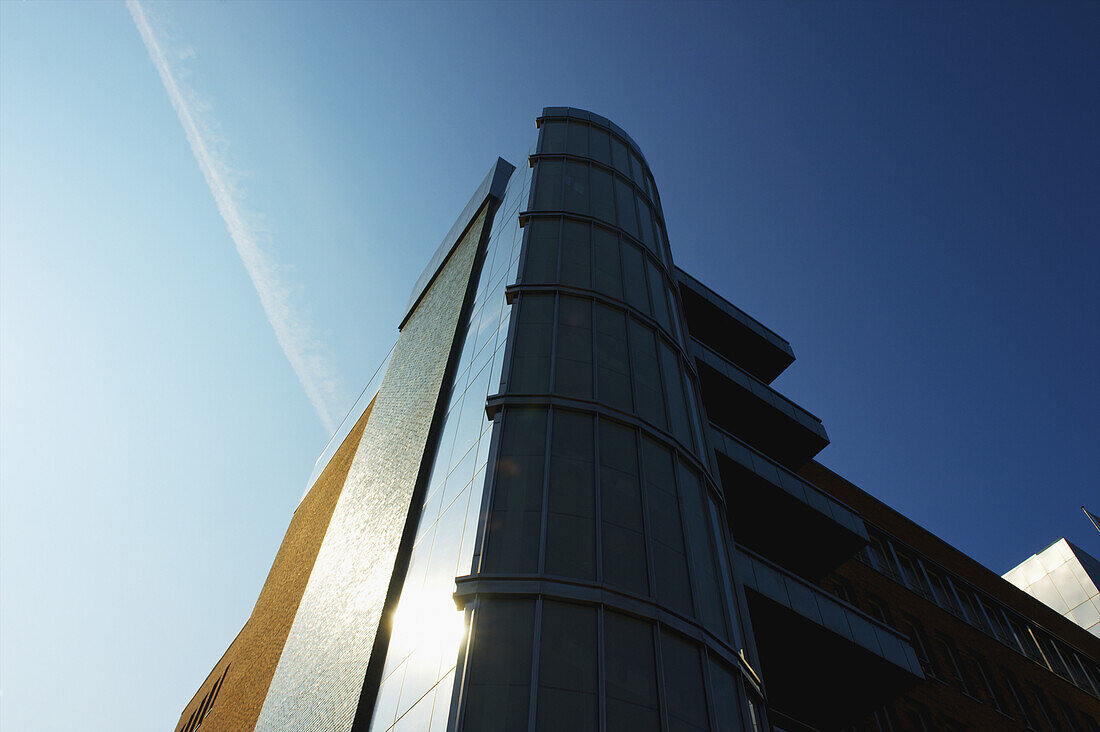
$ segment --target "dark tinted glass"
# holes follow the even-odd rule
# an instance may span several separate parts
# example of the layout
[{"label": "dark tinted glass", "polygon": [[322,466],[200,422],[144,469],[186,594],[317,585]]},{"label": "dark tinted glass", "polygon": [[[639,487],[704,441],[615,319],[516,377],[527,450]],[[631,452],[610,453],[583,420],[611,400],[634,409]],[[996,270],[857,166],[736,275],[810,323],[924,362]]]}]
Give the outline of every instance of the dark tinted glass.
[{"label": "dark tinted glass", "polygon": [[710,664],[711,684],[714,694],[717,732],[742,732],[743,728],[738,702],[739,698],[736,676],[725,664],[712,660]]},{"label": "dark tinted glass", "polygon": [[589,213],[588,164],[569,160],[565,164],[564,210],[585,214]]},{"label": "dark tinted glass", "polygon": [[636,438],[634,430],[609,420],[600,420],[600,486],[602,510],[603,576],[606,584],[644,595],[648,595],[648,582],[642,506],[638,472]]},{"label": "dark tinted glass", "polygon": [[547,601],[543,604],[539,667],[539,685],[536,718],[536,730],[551,732],[566,730],[573,732],[594,732],[598,728],[597,679],[597,612],[595,608]]},{"label": "dark tinted glass", "polygon": [[632,406],[625,313],[598,303],[596,309],[596,332],[599,400],[606,405],[629,412]]},{"label": "dark tinted glass", "polygon": [[565,152],[566,123],[561,121],[548,121],[543,123],[541,131],[541,146],[540,151],[544,153],[560,153]]},{"label": "dark tinted glass", "polygon": [[720,586],[716,563],[716,549],[711,539],[711,522],[704,512],[702,489],[698,475],[694,471],[680,464],[680,484],[688,539],[691,549],[699,614],[704,626],[720,637],[725,637],[727,631],[721,596],[723,592]]},{"label": "dark tinted glass", "polygon": [[596,290],[612,297],[622,299],[622,287],[620,265],[619,243],[617,235],[598,226],[593,228],[592,237],[595,265],[594,277]]},{"label": "dark tinted glass", "polygon": [[629,330],[631,365],[635,394],[636,411],[639,416],[664,429],[666,425],[654,334],[651,330],[633,318],[629,318]]},{"label": "dark tinted glass", "polygon": [[555,366],[555,391],[567,396],[583,398],[592,398],[592,326],[591,301],[563,295],[560,300],[560,310],[558,322],[558,339]]},{"label": "dark tinted glass", "polygon": [[612,159],[614,168],[626,176],[630,176],[630,169],[629,156],[626,145],[616,137],[611,136]]},{"label": "dark tinted glass", "polygon": [[566,219],[563,226],[561,266],[561,282],[567,285],[586,288],[591,286],[591,279],[590,224]]},{"label": "dark tinted glass", "polygon": [[663,604],[688,616],[692,615],[691,592],[688,577],[679,503],[677,499],[674,470],[670,451],[648,438],[643,438],[643,460],[653,556],[657,598]]},{"label": "dark tinted glass", "polygon": [[661,650],[664,673],[664,683],[668,705],[670,730],[709,730],[704,684],[698,648],[692,643],[676,634],[665,631],[661,633]]},{"label": "dark tinted glass", "polygon": [[665,388],[668,399],[669,419],[671,430],[677,439],[691,450],[693,445],[687,410],[686,401],[683,393],[682,384],[680,362],[672,348],[663,339],[658,338]]},{"label": "dark tinted glass", "polygon": [[613,186],[613,176],[609,171],[593,166],[590,171],[591,199],[591,215],[597,218],[612,224],[616,224],[615,208]]},{"label": "dark tinted glass", "polygon": [[567,152],[571,154],[586,157],[589,155],[588,148],[588,126],[582,123],[571,121],[568,123],[567,144]]},{"label": "dark tinted glass", "polygon": [[673,332],[666,298],[664,280],[653,261],[646,258],[646,264],[648,272],[649,287],[653,316],[667,332]]},{"label": "dark tinted glass", "polygon": [[528,234],[524,281],[530,283],[554,283],[557,277],[559,219],[533,219],[528,225]]},{"label": "dark tinted glass", "polygon": [[562,160],[558,159],[541,160],[537,163],[535,173],[535,187],[536,191],[534,205],[536,210],[558,211],[562,209]]},{"label": "dark tinted glass", "polygon": [[590,415],[565,411],[555,411],[553,424],[548,505],[546,573],[584,579],[595,579],[595,505],[594,482],[594,436],[593,420]]},{"label": "dark tinted glass", "polygon": [[600,128],[594,126],[590,128],[589,145],[589,153],[592,158],[606,165],[611,165],[610,148],[610,142],[608,133]]},{"label": "dark tinted glass", "polygon": [[518,320],[516,328],[511,375],[508,384],[509,391],[519,393],[548,391],[550,354],[553,331],[554,299],[552,295],[531,294],[521,297],[518,306]]},{"label": "dark tinted glass", "polygon": [[547,415],[544,409],[511,408],[507,410],[502,425],[501,445],[497,463],[492,508],[488,530],[488,542],[484,566],[488,572],[537,572],[542,506],[543,476],[545,464],[546,425]]},{"label": "dark tinted glass", "polygon": [[636,197],[637,208],[640,224],[640,232],[642,241],[650,251],[659,256],[657,245],[654,235],[651,216],[649,206],[640,195]]},{"label": "dark tinted glass", "polygon": [[623,276],[623,285],[627,302],[640,311],[646,314],[651,313],[647,295],[647,287],[644,270],[644,254],[636,247],[624,241],[621,249]]},{"label": "dark tinted glass", "polygon": [[622,178],[615,178],[615,192],[619,226],[636,238],[639,236],[638,226],[635,209],[635,202],[633,190]]},{"label": "dark tinted glass", "polygon": [[608,732],[655,732],[661,728],[657,702],[656,671],[652,629],[648,623],[608,611],[605,615],[606,711]]},{"label": "dark tinted glass", "polygon": [[465,717],[465,729],[482,731],[503,732],[526,728],[529,704],[534,603],[530,600],[493,599],[484,602],[477,611],[471,641],[469,693]]}]

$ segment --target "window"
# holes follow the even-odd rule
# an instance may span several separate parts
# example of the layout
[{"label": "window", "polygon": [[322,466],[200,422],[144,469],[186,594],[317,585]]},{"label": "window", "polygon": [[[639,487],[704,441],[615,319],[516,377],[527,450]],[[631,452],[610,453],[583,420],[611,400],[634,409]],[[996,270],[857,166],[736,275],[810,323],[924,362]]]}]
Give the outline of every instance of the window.
[{"label": "window", "polygon": [[471,729],[503,732],[526,728],[528,715],[531,657],[534,622],[534,602],[530,600],[494,599],[485,601],[476,611],[472,634],[474,651],[471,656],[469,685],[470,693],[465,715],[465,728]]},{"label": "window", "polygon": [[603,578],[608,585],[645,595],[649,593],[644,525],[637,462],[636,434],[634,430],[606,419],[601,419],[599,428],[600,448],[600,483],[602,530]]},{"label": "window", "polygon": [[557,345],[555,357],[555,391],[565,396],[586,399],[592,398],[592,305],[590,300],[563,295],[560,299],[557,332]]},{"label": "window", "polygon": [[541,525],[542,499],[546,433],[546,411],[542,409],[507,409],[502,424],[502,437],[496,469],[492,511],[489,522],[485,566],[487,572],[533,572],[537,571]]},{"label": "window", "polygon": [[596,732],[598,726],[597,643],[597,609],[570,604],[547,601],[543,603],[540,645],[536,730],[550,732],[566,729],[577,732]]},{"label": "window", "polygon": [[665,411],[654,334],[650,329],[633,319],[629,319],[629,337],[631,366],[635,391],[635,404],[638,415],[661,429],[666,429]]},{"label": "window", "polygon": [[596,333],[599,400],[609,406],[626,411],[632,410],[631,383],[629,369],[627,337],[627,317],[622,311],[596,303]]},{"label": "window", "polygon": [[536,165],[535,176],[535,192],[534,206],[535,210],[556,211],[562,210],[562,177],[563,161],[559,159],[540,159]]},{"label": "window", "polygon": [[555,409],[552,426],[547,525],[546,573],[588,580],[595,580],[595,529],[594,436],[593,419],[590,415]]},{"label": "window", "polygon": [[1018,682],[1011,671],[1001,666],[999,669],[1009,691],[1009,695],[1020,718],[1029,729],[1036,729],[1035,720],[1026,703],[1024,698],[1024,694]]},{"label": "window", "polygon": [[520,297],[518,304],[518,319],[513,347],[511,374],[508,383],[508,390],[515,393],[545,393],[549,386],[549,370],[554,319],[554,295],[529,294]]},{"label": "window", "polygon": [[661,728],[657,699],[656,666],[652,630],[648,623],[610,611],[605,613],[606,712],[608,732],[658,732]]},{"label": "window", "polygon": [[974,698],[974,689],[968,683],[960,659],[952,641],[946,638],[941,637],[938,642],[942,654],[947,663],[947,672],[950,679],[963,693]]},{"label": "window", "polygon": [[557,280],[559,220],[553,219],[533,219],[528,225],[528,234],[524,276],[524,281],[528,283],[552,283]]},{"label": "window", "polygon": [[561,265],[560,282],[564,285],[582,288],[589,288],[591,284],[591,262],[590,229],[589,224],[571,219],[564,219],[563,224],[561,252]]},{"label": "window", "polygon": [[661,652],[663,668],[663,677],[671,729],[709,731],[706,701],[698,646],[672,632],[662,631],[661,636]]},{"label": "window", "polygon": [[693,615],[693,611],[679,504],[677,497],[673,463],[670,451],[647,437],[643,437],[642,445],[646,492],[650,525],[650,535],[656,585],[656,596],[659,602],[689,617]]}]

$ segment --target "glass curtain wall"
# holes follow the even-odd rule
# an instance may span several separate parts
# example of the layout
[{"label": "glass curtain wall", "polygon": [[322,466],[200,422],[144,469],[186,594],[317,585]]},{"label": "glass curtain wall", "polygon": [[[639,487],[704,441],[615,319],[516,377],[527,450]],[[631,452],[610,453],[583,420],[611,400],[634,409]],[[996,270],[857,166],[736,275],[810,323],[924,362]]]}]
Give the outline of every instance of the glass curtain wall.
[{"label": "glass curtain wall", "polygon": [[737,658],[742,647],[721,493],[710,472],[694,364],[689,354],[658,195],[649,171],[635,145],[612,123],[579,110],[547,109],[539,120],[540,140],[531,158],[532,190],[522,217],[524,241],[517,282],[506,289],[514,311],[500,393],[490,400],[496,423],[485,500],[485,527],[473,551],[474,576],[459,579],[459,598],[466,605],[471,631],[456,683],[453,729],[468,732],[492,730],[752,730],[756,689]]},{"label": "glass curtain wall", "polygon": [[512,176],[496,213],[480,273],[469,324],[460,342],[461,354],[419,519],[418,530],[396,615],[370,728],[374,732],[391,730],[434,732],[447,728],[455,668],[466,632],[466,620],[453,600],[455,577],[470,573],[481,508],[492,426],[485,413],[487,395],[495,393],[500,382],[511,309],[505,298],[505,285],[515,282],[522,237],[518,216],[529,195],[531,170],[518,169]]}]

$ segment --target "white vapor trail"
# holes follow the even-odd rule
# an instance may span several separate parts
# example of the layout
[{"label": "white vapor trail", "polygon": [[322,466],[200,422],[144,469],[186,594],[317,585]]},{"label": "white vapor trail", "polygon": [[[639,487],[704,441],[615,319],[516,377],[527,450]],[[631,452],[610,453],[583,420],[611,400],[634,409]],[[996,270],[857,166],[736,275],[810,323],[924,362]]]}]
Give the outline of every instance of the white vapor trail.
[{"label": "white vapor trail", "polygon": [[204,126],[193,110],[194,106],[180,87],[149,23],[139,0],[127,0],[127,6],[185,132],[188,141],[240,257],[251,280],[278,341],[325,429],[333,433],[336,423],[329,405],[335,402],[335,384],[328,366],[306,324],[295,313],[290,303],[290,290],[281,281],[275,264],[259,245],[259,232],[247,223],[232,185],[227,165],[212,148],[212,142],[203,132]]}]

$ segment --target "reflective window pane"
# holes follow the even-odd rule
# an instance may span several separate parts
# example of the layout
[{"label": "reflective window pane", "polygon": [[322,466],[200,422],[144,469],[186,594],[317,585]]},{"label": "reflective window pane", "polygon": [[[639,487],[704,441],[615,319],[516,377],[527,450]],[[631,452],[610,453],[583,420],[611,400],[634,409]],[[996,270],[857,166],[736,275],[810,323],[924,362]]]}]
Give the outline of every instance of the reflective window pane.
[{"label": "reflective window pane", "polygon": [[617,137],[611,136],[612,161],[615,169],[626,176],[630,176],[630,172],[629,154],[626,145]]},{"label": "reflective window pane", "polygon": [[632,407],[632,402],[628,355],[626,315],[620,310],[597,303],[596,310],[596,332],[599,400],[609,406],[629,412]]},{"label": "reflective window pane", "polygon": [[686,400],[683,393],[680,362],[674,351],[662,338],[658,338],[665,389],[668,399],[669,419],[671,431],[678,440],[690,449],[693,449],[693,444],[686,404]]},{"label": "reflective window pane", "polygon": [[646,262],[653,315],[658,322],[666,331],[671,333],[672,329],[666,297],[665,281],[657,267],[647,257]]},{"label": "reflective window pane", "polygon": [[615,194],[619,226],[636,238],[640,237],[635,208],[635,200],[633,190],[630,185],[620,178],[615,177]]},{"label": "reflective window pane", "polygon": [[704,731],[710,729],[707,714],[705,690],[699,652],[695,644],[671,632],[663,631],[661,635],[661,649],[664,681],[671,729]]},{"label": "reflective window pane", "polygon": [[589,153],[592,158],[606,165],[611,165],[610,143],[609,134],[599,127],[593,126],[589,128]]},{"label": "reflective window pane", "polygon": [[481,732],[506,732],[527,727],[534,620],[534,604],[533,600],[493,599],[485,601],[477,611],[470,646],[469,686],[464,728]]},{"label": "reflective window pane", "polygon": [[603,560],[603,577],[606,584],[643,595],[648,595],[648,582],[643,518],[637,462],[636,434],[634,430],[609,420],[600,419],[600,483],[602,518]]},{"label": "reflective window pane", "polygon": [[537,572],[541,521],[547,414],[544,409],[513,409],[506,410],[502,424],[501,444],[496,467],[493,501],[488,530],[488,540],[484,565],[487,572]]},{"label": "reflective window pane", "polygon": [[563,395],[581,398],[592,398],[592,326],[591,301],[571,296],[561,296],[559,305],[558,336],[555,364],[555,391]]},{"label": "reflective window pane", "polygon": [[563,224],[561,266],[560,280],[562,284],[585,288],[589,288],[591,284],[590,272],[591,268],[590,235],[590,224],[570,219],[566,219]]},{"label": "reflective window pane", "polygon": [[636,247],[624,241],[621,248],[623,279],[623,285],[626,299],[629,304],[645,314],[650,314],[650,308],[647,293],[647,287],[644,266],[644,254]]},{"label": "reflective window pane", "polygon": [[622,299],[622,286],[620,264],[619,242],[616,234],[597,226],[593,228],[592,237],[595,265],[594,277],[596,290],[607,295],[618,299]]},{"label": "reflective window pane", "polygon": [[599,219],[612,224],[616,223],[614,196],[613,187],[613,175],[608,171],[592,165],[590,172],[591,208],[591,215]]},{"label": "reflective window pane", "polygon": [[598,726],[597,648],[597,610],[590,607],[547,601],[543,604],[539,665],[539,683],[535,729],[547,732],[566,730],[573,732],[595,732]]},{"label": "reflective window pane", "polygon": [[552,295],[531,294],[520,297],[517,328],[513,348],[513,365],[508,385],[509,391],[516,393],[548,392],[551,343],[553,333],[554,299]]},{"label": "reflective window pane", "polygon": [[555,410],[553,422],[548,505],[546,573],[582,579],[595,579],[595,538],[594,435],[593,418],[588,414]]},{"label": "reflective window pane", "polygon": [[568,121],[568,132],[566,149],[569,154],[588,157],[588,125],[578,122]]},{"label": "reflective window pane", "polygon": [[565,163],[564,210],[584,214],[589,214],[588,169],[587,164],[570,160]]},{"label": "reflective window pane", "polygon": [[656,732],[661,729],[658,705],[655,657],[651,624],[612,612],[605,612],[606,716],[608,732]]},{"label": "reflective window pane", "polygon": [[633,318],[629,318],[629,330],[631,365],[635,395],[636,413],[640,416],[663,430],[666,426],[666,422],[656,348],[653,331]]},{"label": "reflective window pane", "polygon": [[544,153],[561,153],[565,152],[566,123],[561,121],[547,121],[542,124],[540,136],[541,138],[541,146],[540,151]]},{"label": "reflective window pane", "polygon": [[559,219],[534,219],[527,225],[528,233],[524,281],[530,283],[555,283],[557,275]]},{"label": "reflective window pane", "polygon": [[643,460],[653,556],[657,598],[659,602],[690,617],[693,613],[679,503],[677,499],[672,457],[670,451],[648,438],[643,438]]},{"label": "reflective window pane", "polygon": [[535,172],[536,178],[535,186],[536,190],[534,204],[536,210],[558,211],[562,209],[562,160],[558,159],[543,160],[537,163]]}]

